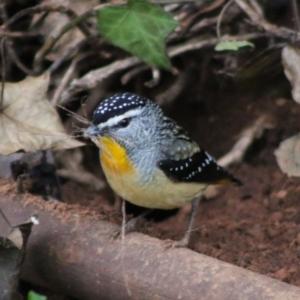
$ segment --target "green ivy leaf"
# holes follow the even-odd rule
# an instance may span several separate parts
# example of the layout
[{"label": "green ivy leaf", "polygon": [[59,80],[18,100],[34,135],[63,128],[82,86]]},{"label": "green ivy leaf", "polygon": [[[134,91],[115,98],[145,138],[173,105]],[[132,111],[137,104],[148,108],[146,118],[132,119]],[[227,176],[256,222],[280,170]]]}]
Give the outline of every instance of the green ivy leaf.
[{"label": "green ivy leaf", "polygon": [[225,42],[221,42],[216,45],[215,48],[216,51],[226,51],[228,50],[233,51],[237,51],[241,48],[246,47],[250,47],[254,48],[254,44],[248,41],[223,41]]},{"label": "green ivy leaf", "polygon": [[44,296],[38,294],[33,291],[29,291],[28,296],[28,298],[26,299],[31,300],[46,300],[47,298],[48,297]]},{"label": "green ivy leaf", "polygon": [[171,69],[171,63],[167,55],[165,45],[165,38],[177,27],[177,22],[159,6],[142,0],[129,0],[128,5],[120,7],[106,7],[99,11],[98,20],[98,25],[101,35],[113,44],[137,56],[145,62],[150,65],[169,70]]}]

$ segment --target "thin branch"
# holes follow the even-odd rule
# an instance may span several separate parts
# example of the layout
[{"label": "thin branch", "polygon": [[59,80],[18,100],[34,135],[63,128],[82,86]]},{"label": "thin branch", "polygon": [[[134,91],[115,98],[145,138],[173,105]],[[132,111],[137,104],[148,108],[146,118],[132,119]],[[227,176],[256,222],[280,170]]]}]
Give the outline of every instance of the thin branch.
[{"label": "thin branch", "polygon": [[[60,39],[63,35],[75,26],[79,26],[80,24],[81,23],[89,18],[94,14],[93,10],[91,10],[81,15],[74,18],[68,23],[60,29],[60,30],[55,36],[50,34],[48,38],[45,42],[42,48],[36,53],[34,61],[34,69],[36,73],[40,73],[42,68],[41,64],[45,56],[51,51],[54,46]],[[86,33],[86,37],[90,37],[91,35],[90,33]]]},{"label": "thin branch", "polygon": [[251,33],[247,34],[238,36],[227,36],[219,38],[215,38],[205,39],[205,37],[190,40],[186,43],[182,44],[178,46],[171,47],[168,52],[169,57],[174,57],[183,53],[190,51],[196,50],[207,47],[213,46],[219,42],[222,41],[231,41],[248,40],[255,39],[263,37],[265,37],[268,35],[265,33]]},{"label": "thin branch", "polygon": [[229,0],[223,7],[218,17],[216,29],[217,36],[220,40],[221,36],[220,27],[222,19],[223,19],[223,16],[228,7],[232,4],[234,0]]},{"label": "thin branch", "polygon": [[89,126],[90,124],[91,126],[91,122],[85,118],[84,119],[81,115],[77,114],[70,110],[65,107],[64,107],[60,105],[56,105],[60,108],[64,110],[69,113],[69,116],[73,117],[80,122]]},{"label": "thin branch", "polygon": [[52,73],[56,71],[61,65],[63,62],[72,57],[76,56],[83,44],[85,44],[87,40],[86,39],[78,42],[78,43],[67,48],[59,58],[53,62],[51,66],[49,67],[47,71],[50,73]]},{"label": "thin branch", "polygon": [[240,0],[235,0],[236,4],[250,17],[250,19],[256,23],[259,23],[261,18],[255,11],[246,1]]},{"label": "thin branch", "polygon": [[66,72],[60,81],[60,83],[53,96],[51,103],[53,106],[57,105],[58,102],[62,94],[66,87],[69,83],[72,77],[73,75],[74,77],[74,72],[76,67],[77,61],[77,59],[73,59],[72,63],[71,64]]},{"label": "thin branch", "polygon": [[4,220],[10,228],[13,228],[13,226],[12,226],[7,218],[3,212],[1,208],[0,209],[0,214]]},{"label": "thin branch", "polygon": [[245,129],[240,133],[240,137],[239,139],[227,154],[218,159],[218,164],[223,167],[227,167],[231,165],[236,163],[240,163],[243,159],[246,152],[256,139],[260,138],[266,129],[271,129],[273,126],[271,118],[267,115],[263,115],[254,121],[252,125]]},{"label": "thin branch", "polygon": [[63,169],[58,169],[57,171],[57,175],[61,177],[69,179],[78,183],[93,187],[95,190],[100,191],[107,187],[107,186],[106,182],[99,179],[97,177],[90,173],[81,169],[79,170],[69,169],[65,168]]},{"label": "thin branch", "polygon": [[130,57],[125,59],[114,62],[106,66],[99,69],[90,71],[85,75],[79,79],[76,79],[72,81],[68,88],[62,95],[61,103],[65,102],[78,92],[87,89],[91,89],[95,87],[98,83],[116,73],[139,64],[143,62],[139,58],[135,57]]},{"label": "thin branch", "polygon": [[175,80],[173,84],[169,88],[165,90],[160,94],[159,94],[155,97],[156,103],[162,106],[173,102],[180,94],[187,85],[189,78],[189,77],[186,72],[180,72],[175,78]]},{"label": "thin branch", "polygon": [[26,74],[31,76],[35,76],[36,74],[36,73],[28,68],[21,62],[14,49],[10,43],[10,41],[9,40],[7,44],[6,42],[6,47],[9,54],[16,66]]},{"label": "thin branch", "polygon": [[[254,121],[252,125],[245,129],[239,134],[240,138],[234,145],[229,152],[216,161],[220,166],[225,167],[242,162],[246,152],[256,139],[261,138],[261,137],[266,129],[271,129],[273,126],[271,117],[267,115],[263,115]],[[210,198],[215,197],[219,190],[220,186],[211,185],[205,190],[204,194],[206,198]]]},{"label": "thin branch", "polygon": [[[162,5],[179,4],[191,3],[200,2],[205,2],[206,0],[168,0],[149,0],[150,3]],[[120,1],[118,2],[107,3],[101,4],[99,5],[94,8],[94,10],[100,10],[104,7],[102,6],[117,6],[126,5],[127,3],[127,1]]]},{"label": "thin branch", "polygon": [[156,4],[166,5],[169,4],[182,4],[189,3],[193,2],[191,3],[200,2],[205,2],[205,0],[195,0],[197,1],[193,0],[149,0],[149,2]]},{"label": "thin branch", "polygon": [[142,66],[137,66],[137,67],[130,70],[121,77],[121,81],[122,85],[126,85],[129,81],[140,73],[144,71],[149,69],[149,66],[145,65],[140,65]]},{"label": "thin branch", "polygon": [[93,10],[86,12],[79,16],[71,9],[67,7],[63,6],[59,6],[43,5],[36,5],[38,6],[28,8],[21,11],[16,14],[2,25],[0,29],[1,30],[0,35],[5,35],[8,27],[21,18],[27,15],[43,12],[57,12],[65,14],[72,20],[62,27],[60,31],[55,37],[51,35],[49,37],[45,42],[43,46],[36,54],[34,62],[34,73],[40,73],[42,67],[41,66],[44,57],[50,52],[53,47],[62,36],[68,31],[76,25],[86,37],[92,36],[88,29],[83,22],[95,13]]},{"label": "thin branch", "polygon": [[[244,0],[235,0],[236,4],[246,13],[255,25],[262,28],[269,33],[270,33],[278,37],[294,41],[296,38],[296,40],[300,40],[300,33],[285,27],[279,27],[275,25],[268,22],[261,16]],[[252,0],[252,4],[254,1],[256,0]]]},{"label": "thin branch", "polygon": [[[62,98],[61,103],[66,101],[74,96],[78,92],[88,89],[92,89],[99,83],[113,74],[137,65],[141,64],[142,62],[139,58],[135,57],[130,57],[125,59],[114,62],[104,67],[89,72],[85,75],[79,79],[74,79],[71,83],[66,91],[62,94]],[[174,57],[181,54],[189,51],[198,50],[202,48],[213,46],[219,42],[222,41],[248,40],[255,39],[267,36],[267,33],[253,33],[239,36],[222,37],[221,39],[215,38],[208,39],[204,37],[196,39],[190,40],[187,43],[176,46],[169,48],[168,53],[169,57]]]},{"label": "thin branch", "polygon": [[298,5],[296,0],[292,0],[292,5],[294,17],[295,26],[297,31],[300,32],[300,21],[299,16]]},{"label": "thin branch", "polygon": [[6,37],[15,38],[19,38],[36,37],[40,35],[40,34],[36,32],[26,32],[10,31],[4,31],[0,32],[0,37]]},{"label": "thin branch", "polygon": [[202,19],[197,23],[190,28],[190,32],[195,33],[201,30],[206,27],[211,26],[217,23],[218,19],[218,17],[212,17],[210,18],[206,18]]},{"label": "thin branch", "polygon": [[[43,5],[39,5],[25,9],[22,10],[17,13],[1,26],[0,27],[1,30],[4,31],[15,22],[21,18],[27,15],[44,12],[57,12],[65,14],[70,18],[72,19],[77,17],[77,15],[74,11],[69,8],[65,6],[60,5],[58,6],[47,5],[41,4]],[[78,24],[78,28],[82,31],[84,35],[89,36],[90,34],[87,28],[83,24],[79,23]]]},{"label": "thin branch", "polygon": [[258,14],[262,17],[263,15],[263,11],[259,3],[257,2],[255,1],[257,0],[249,0],[253,8],[256,12]]},{"label": "thin branch", "polygon": [[161,73],[159,69],[154,67],[152,67],[152,78],[151,80],[144,83],[145,86],[149,88],[152,88],[158,85],[159,82],[161,77]]},{"label": "thin branch", "polygon": [[1,39],[1,45],[0,43],[1,51],[1,64],[2,62],[1,69],[1,91],[0,106],[0,110],[4,109],[3,108],[4,92],[6,76],[6,67],[5,50],[5,45],[6,39],[5,37]]}]

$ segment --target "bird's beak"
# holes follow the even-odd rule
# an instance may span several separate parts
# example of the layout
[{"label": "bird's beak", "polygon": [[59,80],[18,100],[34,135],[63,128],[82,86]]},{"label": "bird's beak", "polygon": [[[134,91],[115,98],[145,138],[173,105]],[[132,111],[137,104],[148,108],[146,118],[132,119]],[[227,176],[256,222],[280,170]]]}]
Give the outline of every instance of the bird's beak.
[{"label": "bird's beak", "polygon": [[101,132],[99,128],[95,125],[90,125],[92,126],[88,127],[84,134],[84,137],[88,138],[95,137],[101,135]]}]

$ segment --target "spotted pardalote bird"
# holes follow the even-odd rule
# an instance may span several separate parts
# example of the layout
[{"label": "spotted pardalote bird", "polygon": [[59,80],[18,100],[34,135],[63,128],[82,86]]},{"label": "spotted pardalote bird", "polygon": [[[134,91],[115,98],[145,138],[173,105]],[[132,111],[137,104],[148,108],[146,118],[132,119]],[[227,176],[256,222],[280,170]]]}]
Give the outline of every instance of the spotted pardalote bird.
[{"label": "spotted pardalote bird", "polygon": [[[233,182],[240,184],[239,180],[234,177],[216,163],[214,159],[191,139],[184,130],[171,119],[164,115],[160,107],[146,98],[130,93],[119,93],[104,100],[94,111],[92,125],[85,131],[85,136],[91,138],[100,149],[100,161],[107,180],[113,190],[124,199],[136,205],[151,209],[172,209],[181,207],[192,202],[192,211],[188,229],[183,239],[174,246],[187,246],[197,205],[199,198],[207,186],[211,184],[220,184]],[[135,218],[128,223],[128,228],[135,224]]]}]

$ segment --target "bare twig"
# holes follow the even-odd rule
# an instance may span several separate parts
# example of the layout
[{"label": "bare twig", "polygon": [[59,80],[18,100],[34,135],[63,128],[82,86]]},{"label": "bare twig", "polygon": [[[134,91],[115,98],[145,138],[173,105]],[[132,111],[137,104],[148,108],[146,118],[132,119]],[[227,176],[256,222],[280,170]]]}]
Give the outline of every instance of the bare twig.
[{"label": "bare twig", "polygon": [[111,63],[111,64],[96,70],[91,71],[85,75],[81,78],[72,81],[69,87],[62,95],[61,103],[66,101],[79,91],[87,89],[91,89],[95,87],[98,83],[107,78],[113,74],[142,63],[140,59],[136,57],[130,57],[128,58]]},{"label": "bare twig", "polygon": [[218,17],[213,17],[209,18],[205,18],[200,20],[201,21],[197,23],[191,27],[190,32],[197,32],[202,29],[206,27],[211,26],[217,23],[218,19]]},{"label": "bare twig", "polygon": [[251,34],[247,34],[238,36],[227,36],[219,38],[212,38],[208,39],[204,37],[199,38],[190,40],[186,43],[182,44],[178,46],[171,47],[168,52],[169,57],[174,57],[183,53],[190,51],[196,50],[207,47],[213,46],[216,44],[221,41],[228,41],[249,40],[255,39],[259,38],[264,37],[267,35],[264,33],[249,33]]},{"label": "bare twig", "polygon": [[52,73],[56,71],[61,65],[64,61],[71,58],[72,57],[76,56],[82,45],[86,43],[87,39],[79,41],[76,45],[73,45],[66,49],[60,57],[55,61],[53,63],[48,69],[47,71],[50,73]]},{"label": "bare twig", "polygon": [[[244,0],[235,0],[236,4],[246,13],[255,25],[260,27],[267,31],[267,32],[279,37],[293,41],[296,39],[296,40],[300,40],[300,32],[297,32],[293,30],[283,27],[279,27],[275,25],[268,22],[261,16]],[[252,1],[251,0],[252,4],[257,1],[253,0]]]},{"label": "bare twig", "polygon": [[300,21],[299,16],[298,5],[296,0],[292,0],[292,5],[294,17],[295,26],[297,31],[300,32]]},{"label": "bare twig", "polygon": [[6,47],[9,54],[16,66],[26,74],[31,76],[35,76],[37,74],[34,71],[26,67],[20,60],[15,51],[13,47],[10,43],[12,42],[10,41],[9,40],[6,44]]},{"label": "bare twig", "polygon": [[[36,73],[40,73],[42,68],[41,64],[45,56],[51,51],[54,46],[59,40],[63,35],[75,26],[77,26],[87,19],[93,15],[93,10],[91,10],[79,16],[74,17],[73,19],[64,26],[62,27],[58,33],[54,35],[50,35],[46,41],[45,42],[42,48],[36,53],[34,61],[34,69]],[[88,32],[84,31],[85,36],[88,37],[92,35]]]},{"label": "bare twig", "polygon": [[107,186],[105,182],[97,178],[97,177],[90,173],[83,170],[75,171],[77,170],[70,169],[72,170],[66,169],[61,169],[57,170],[57,175],[71,180],[78,183],[93,187],[94,189],[98,191],[102,190]]},{"label": "bare twig", "polygon": [[261,16],[263,16],[263,11],[259,3],[257,2],[255,1],[257,0],[249,0],[249,1],[251,4],[253,8],[256,12],[258,14]]},{"label": "bare twig", "polygon": [[77,26],[86,37],[92,36],[88,29],[83,22],[95,13],[91,10],[79,16],[71,9],[67,7],[63,6],[59,6],[43,5],[36,5],[38,6],[28,8],[21,11],[16,14],[6,22],[0,27],[1,30],[0,35],[5,35],[8,27],[19,19],[27,15],[32,14],[43,12],[59,12],[67,15],[71,20],[71,21],[61,28],[58,34],[54,36],[51,35],[46,41],[43,46],[36,54],[34,62],[34,71],[36,74],[41,72],[41,63],[44,57],[50,52],[53,47],[62,36],[69,30],[75,26]]},{"label": "bare twig", "polygon": [[83,124],[85,124],[89,126],[90,124],[91,126],[91,122],[88,119],[84,118],[80,115],[60,105],[56,105],[60,108],[70,114],[68,115],[72,117],[73,117],[78,121]]},{"label": "bare twig", "polygon": [[[99,69],[91,71],[79,79],[74,79],[71,83],[68,89],[62,94],[62,98],[61,103],[66,101],[71,98],[77,93],[84,90],[93,88],[99,83],[113,74],[142,63],[140,59],[136,57],[130,57],[125,59],[117,61]],[[172,47],[169,49],[168,54],[170,57],[174,57],[183,53],[190,51],[196,50],[207,47],[213,46],[221,41],[229,40],[233,41],[238,40],[248,40],[260,38],[267,35],[264,33],[252,33],[248,34],[239,36],[222,37],[221,39],[216,38],[212,38],[208,39],[203,37],[197,39],[189,40],[187,43]]]},{"label": "bare twig", "polygon": [[[57,5],[59,6],[46,5],[43,4],[28,8],[22,10],[17,13],[6,22],[0,26],[1,31],[6,31],[8,27],[21,18],[27,15],[44,12],[57,12],[65,14],[70,18],[76,18],[77,14],[71,9],[65,6]],[[77,25],[79,29],[83,32],[83,34],[88,36],[90,34],[88,30],[83,23],[79,23],[75,25]]]},{"label": "bare twig", "polygon": [[248,128],[242,131],[240,138],[235,144],[230,151],[218,160],[218,164],[224,167],[227,167],[235,163],[240,163],[242,160],[246,152],[249,148],[255,139],[260,138],[265,130],[271,128],[272,124],[269,116],[264,115],[260,117]]},{"label": "bare twig", "polygon": [[[172,0],[149,0],[149,2],[157,4],[165,5],[170,4],[174,4],[174,3],[178,4],[182,4],[187,3],[195,2],[195,0],[174,0],[176,1]],[[205,0],[202,0],[202,2],[205,2]],[[198,0],[198,2],[201,2],[201,0],[200,1]]]},{"label": "bare twig", "polygon": [[[195,2],[195,0],[158,0],[149,0],[149,2],[156,4],[167,5],[176,3],[177,4],[183,3],[182,4],[188,3]],[[124,1],[120,0],[119,1],[115,1],[111,3],[109,3],[101,4],[95,7],[96,10],[102,9],[103,6],[115,6],[126,5],[127,3],[127,1],[123,0]],[[198,2],[203,1],[203,2],[207,0],[198,0]]]},{"label": "bare twig", "polygon": [[164,105],[173,102],[179,95],[186,86],[188,78],[187,72],[181,72],[175,77],[175,81],[171,86],[171,87],[166,90],[162,93],[155,97],[157,103],[160,105]]},{"label": "bare twig", "polygon": [[71,64],[68,68],[66,72],[60,81],[60,83],[55,92],[51,101],[51,103],[54,107],[58,103],[61,96],[61,95],[70,81],[74,75],[75,67],[76,69],[77,59],[73,59],[72,63]]},{"label": "bare twig", "polygon": [[[231,149],[231,150],[217,161],[218,164],[223,167],[227,167],[233,164],[240,163],[243,159],[246,152],[256,139],[260,138],[266,129],[270,129],[273,125],[271,120],[269,116],[263,115],[265,116],[260,117],[256,120],[254,122],[251,126],[241,132],[240,138]],[[206,189],[204,194],[206,198],[211,198],[215,196],[219,190],[219,186],[210,186]]]},{"label": "bare twig", "polygon": [[220,40],[221,36],[220,27],[222,19],[223,19],[223,16],[228,7],[232,4],[234,0],[229,0],[223,7],[218,17],[218,19],[216,29],[217,36]]},{"label": "bare twig", "polygon": [[1,70],[1,91],[0,106],[0,110],[4,109],[3,108],[4,90],[5,86],[6,72],[6,66],[5,51],[5,47],[6,37],[3,37],[1,40],[0,44],[1,50],[1,65],[2,63]]},{"label": "bare twig", "polygon": [[26,32],[10,31],[3,31],[1,32],[0,33],[0,37],[18,38],[32,37],[36,37],[40,35],[39,33],[35,32]]},{"label": "bare twig", "polygon": [[[256,12],[246,1],[240,0],[235,0],[236,4],[250,17],[250,19],[256,23],[260,23],[260,20],[261,18]],[[252,4],[253,6],[253,1]]]},{"label": "bare twig", "polygon": [[122,84],[125,85],[134,77],[140,73],[144,71],[149,69],[149,66],[145,65],[141,65],[128,71],[127,73],[122,76],[121,81]]},{"label": "bare twig", "polygon": [[157,68],[152,68],[152,78],[151,80],[144,83],[145,86],[149,88],[153,88],[154,87],[159,83],[161,76],[160,70]]},{"label": "bare twig", "polygon": [[13,227],[10,223],[6,216],[3,212],[1,208],[0,209],[0,214],[5,222],[6,222],[9,227],[12,228]]}]

